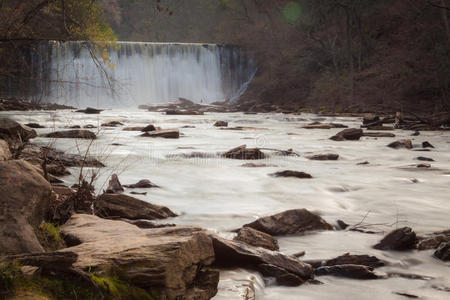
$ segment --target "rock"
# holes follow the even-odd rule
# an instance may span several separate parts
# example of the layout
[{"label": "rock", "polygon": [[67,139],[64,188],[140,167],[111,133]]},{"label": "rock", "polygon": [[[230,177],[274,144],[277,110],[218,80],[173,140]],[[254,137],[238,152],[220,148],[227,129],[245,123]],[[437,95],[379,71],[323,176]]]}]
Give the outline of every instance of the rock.
[{"label": "rock", "polygon": [[315,269],[315,275],[320,276],[328,275],[342,277],[357,279],[377,279],[380,277],[374,273],[372,268],[360,265],[354,265],[349,264],[345,265],[326,266]]},{"label": "rock", "polygon": [[427,141],[426,141],[422,143],[422,148],[435,148],[434,146]]},{"label": "rock", "polygon": [[342,124],[336,123],[327,123],[313,122],[302,127],[302,128],[307,129],[323,129],[340,128],[347,128],[348,126]]},{"label": "rock", "polygon": [[405,227],[394,230],[384,237],[379,243],[374,246],[375,249],[382,250],[396,250],[400,251],[405,250],[414,249],[417,241],[415,232],[411,228],[407,227]]},{"label": "rock", "polygon": [[204,112],[192,110],[166,110],[165,113],[167,115],[204,115]]},{"label": "rock", "polygon": [[432,162],[435,160],[431,158],[424,157],[420,156],[422,157],[417,157],[417,160],[423,161],[427,161]]},{"label": "rock", "polygon": [[371,115],[372,116],[367,116],[363,118],[363,124],[365,125],[374,123],[380,121],[380,120],[379,116]]},{"label": "rock", "polygon": [[155,126],[150,124],[151,125],[148,125],[141,130],[142,132],[155,131],[157,130]]},{"label": "rock", "polygon": [[[264,270],[266,276],[271,276],[276,277],[279,273],[279,269],[284,270],[286,273],[295,275],[305,281],[313,278],[313,270],[311,266],[293,257],[285,255],[279,252],[275,252],[258,247],[258,248],[247,245],[241,242],[228,240],[222,238],[211,234],[216,260],[216,264],[221,266],[251,268],[251,269]],[[276,271],[271,271],[260,265],[272,265],[277,267]]]},{"label": "rock", "polygon": [[185,125],[180,128],[197,128],[195,126],[189,125]]},{"label": "rock", "polygon": [[416,130],[413,134],[410,135],[412,136],[419,136],[420,134],[420,132]]},{"label": "rock", "polygon": [[355,140],[359,140],[363,134],[363,130],[361,129],[355,129],[349,128],[351,129],[346,129],[338,133],[334,136],[329,139],[336,141]]},{"label": "rock", "polygon": [[103,217],[119,217],[133,220],[142,219],[150,220],[159,219],[163,219],[178,216],[167,207],[155,205],[123,194],[101,194],[94,203],[96,215]]},{"label": "rock", "polygon": [[293,177],[303,179],[309,179],[313,177],[309,174],[304,172],[288,170],[284,170],[286,171],[281,171],[271,174],[270,175],[270,176],[277,177]]},{"label": "rock", "polygon": [[0,139],[0,161],[3,161],[11,159],[12,156],[9,148],[9,144],[5,141]]},{"label": "rock", "polygon": [[334,228],[319,216],[310,212],[305,209],[296,209],[292,210],[288,210],[271,216],[260,218],[251,223],[244,225],[244,227],[249,227],[271,235],[282,235],[303,233],[307,231],[318,230],[331,230]]},{"label": "rock", "polygon": [[36,131],[29,127],[21,124],[11,119],[3,117],[0,117],[0,139],[7,141],[11,150],[15,149],[19,147],[24,143],[28,142],[31,139],[37,137]]},{"label": "rock", "polygon": [[48,164],[46,167],[47,172],[52,175],[55,176],[61,176],[70,175],[70,172],[68,171],[67,170],[63,164],[59,163],[54,163],[52,164]]},{"label": "rock", "polygon": [[270,235],[254,229],[250,227],[243,227],[238,231],[238,235],[234,239],[234,240],[243,242],[249,245],[256,247],[261,247],[270,250],[275,251],[279,251],[278,241]]},{"label": "rock", "polygon": [[117,174],[112,174],[110,181],[109,179],[109,184],[107,190],[106,188],[106,193],[115,194],[113,193],[123,192],[124,190],[118,178]]},{"label": "rock", "polygon": [[412,143],[410,139],[402,139],[391,143],[388,145],[387,146],[391,148],[397,149],[401,148],[412,149]]},{"label": "rock", "polygon": [[367,161],[362,162],[356,164],[358,165],[366,165],[371,164]]},{"label": "rock", "polygon": [[278,285],[295,287],[300,285],[304,283],[304,280],[298,276],[291,273],[282,268],[280,268],[274,265],[266,264],[259,264],[258,269],[261,273],[264,276],[275,277]]},{"label": "rock", "polygon": [[112,121],[105,123],[101,124],[102,127],[112,127],[123,126],[124,124],[118,121]]},{"label": "rock", "polygon": [[421,297],[418,296],[410,293],[404,292],[400,292],[394,291],[393,293],[397,295],[403,296],[408,298],[417,299]]},{"label": "rock", "polygon": [[31,128],[36,129],[45,128],[45,127],[37,123],[28,123],[24,125],[27,126]]},{"label": "rock", "polygon": [[366,266],[371,268],[375,268],[384,266],[386,263],[374,256],[364,255],[352,255],[348,253],[347,253],[343,255],[335,258],[334,259],[326,260],[325,263],[326,266],[345,265],[359,265]]},{"label": "rock", "polygon": [[175,224],[161,224],[155,223],[151,221],[147,220],[134,220],[124,219],[120,219],[120,221],[123,221],[131,224],[143,229],[158,228],[170,227],[174,227],[177,225]]},{"label": "rock", "polygon": [[264,159],[265,155],[260,149],[256,148],[247,148],[246,144],[241,146],[237,147],[230,150],[222,154],[223,157],[232,159],[247,160],[253,160]]},{"label": "rock", "polygon": [[337,223],[340,229],[344,230],[348,228],[350,225],[341,220],[337,220]]},{"label": "rock", "polygon": [[62,228],[62,233],[73,246],[63,250],[77,254],[77,259],[73,266],[77,269],[94,272],[100,276],[116,276],[121,280],[147,290],[151,289],[152,294],[158,295],[158,299],[167,299],[171,300],[180,299],[210,299],[216,294],[219,277],[219,272],[208,268],[214,260],[214,250],[210,239],[201,229],[186,227],[173,227],[143,230],[133,225],[120,221],[105,220],[91,215],[74,215]]},{"label": "rock", "polygon": [[219,129],[224,130],[233,130],[237,131],[252,130],[267,130],[267,128],[252,127],[244,126],[237,126],[235,127],[222,127]]},{"label": "rock", "polygon": [[214,126],[217,127],[228,127],[228,122],[224,121],[218,121],[214,123]]},{"label": "rock", "polygon": [[144,179],[137,182],[138,183],[128,185],[124,185],[124,187],[129,188],[159,188],[159,186],[154,184],[150,181],[146,179]]},{"label": "rock", "polygon": [[365,132],[364,131],[363,136],[368,137],[395,137],[396,135],[391,133],[375,132]]},{"label": "rock", "polygon": [[417,246],[418,250],[423,250],[434,249],[438,248],[441,243],[450,243],[450,236],[444,234],[440,234],[429,238],[425,238],[421,240],[420,241]]},{"label": "rock", "polygon": [[318,160],[322,161],[327,160],[338,160],[339,156],[338,154],[334,154],[328,153],[330,154],[319,154],[306,157],[311,160]]},{"label": "rock", "polygon": [[89,139],[96,139],[96,135],[92,132],[87,130],[68,130],[66,131],[58,131],[47,134],[45,137],[54,138],[70,138]]},{"label": "rock", "polygon": [[381,131],[386,130],[391,131],[389,130],[394,130],[394,128],[390,126],[369,126],[368,125],[367,130],[376,130]]},{"label": "rock", "polygon": [[180,135],[179,130],[177,129],[169,129],[167,130],[161,130],[145,132],[145,133],[140,136],[142,137],[161,138],[178,139]]},{"label": "rock", "polygon": [[243,167],[254,168],[267,167],[277,167],[276,165],[268,164],[259,164],[251,163],[247,163],[240,166]]},{"label": "rock", "polygon": [[144,131],[142,130],[146,127],[140,126],[136,126],[138,127],[126,127],[121,130],[125,131]]},{"label": "rock", "polygon": [[49,208],[52,197],[52,190],[51,186],[38,172],[35,167],[27,162],[20,160],[11,160],[0,163],[0,255],[5,255],[44,251],[35,234],[34,229],[38,227],[43,220]]},{"label": "rock", "polygon": [[441,243],[437,250],[434,252],[433,256],[441,260],[446,261],[450,261],[450,243],[448,242],[445,242]]},{"label": "rock", "polygon": [[425,163],[421,163],[423,164],[418,164],[417,167],[420,168],[430,168],[431,166],[432,165]]},{"label": "rock", "polygon": [[130,194],[137,195],[147,195],[147,192],[139,192],[131,191]]},{"label": "rock", "polygon": [[103,110],[93,108],[89,107],[85,108],[87,109],[82,110],[78,110],[75,112],[79,112],[87,114],[100,114]]}]

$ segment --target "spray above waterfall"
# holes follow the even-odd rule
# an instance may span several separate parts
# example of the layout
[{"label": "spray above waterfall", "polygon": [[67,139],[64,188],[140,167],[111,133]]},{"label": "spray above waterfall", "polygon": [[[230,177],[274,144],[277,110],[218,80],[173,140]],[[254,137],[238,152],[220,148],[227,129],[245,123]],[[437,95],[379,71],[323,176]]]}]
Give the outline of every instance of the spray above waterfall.
[{"label": "spray above waterfall", "polygon": [[71,105],[79,107],[94,106],[107,108],[136,106],[140,104],[157,103],[176,100],[180,97],[204,103],[236,98],[242,93],[255,74],[256,68],[254,60],[238,47],[209,44],[143,43],[129,42],[119,42],[107,49],[111,63],[104,66],[115,82],[110,84],[93,59],[89,50],[82,42],[43,42],[31,55],[33,74],[40,78],[38,90],[43,93],[35,97],[41,97],[44,101]]}]

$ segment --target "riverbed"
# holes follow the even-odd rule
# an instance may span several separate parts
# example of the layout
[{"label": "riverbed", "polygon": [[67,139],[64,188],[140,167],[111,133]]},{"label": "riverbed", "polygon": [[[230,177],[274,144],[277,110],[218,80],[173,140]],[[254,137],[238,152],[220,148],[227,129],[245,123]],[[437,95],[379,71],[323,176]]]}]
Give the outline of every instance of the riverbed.
[{"label": "riverbed", "polygon": [[[99,128],[91,130],[99,136],[94,142],[83,140],[37,138],[32,142],[42,145],[50,145],[67,153],[84,154],[89,148],[89,154],[104,162],[107,167],[100,169],[85,169],[86,174],[99,173],[95,182],[96,192],[100,193],[106,188],[110,174],[117,173],[122,184],[131,184],[143,179],[148,179],[162,188],[143,189],[147,194],[133,197],[171,208],[182,216],[162,222],[194,225],[219,232],[231,238],[231,231],[260,217],[295,208],[305,208],[319,214],[329,223],[335,225],[339,219],[351,225],[360,223],[373,230],[386,233],[398,227],[410,226],[419,234],[450,229],[450,131],[425,131],[413,138],[411,131],[394,130],[395,138],[374,138],[364,137],[359,141],[336,142],[328,138],[342,129],[302,129],[303,125],[316,121],[341,123],[353,128],[359,128],[362,119],[345,117],[323,117],[311,114],[278,114],[208,113],[202,116],[173,116],[139,110],[107,110],[98,115],[88,115],[64,110],[48,112],[8,112],[9,116],[22,123],[38,122],[48,128],[37,130],[40,135],[69,126],[91,124]],[[306,255],[301,259],[321,259],[332,258],[345,253],[374,255],[389,262],[389,266],[377,269],[380,274],[387,272],[413,273],[433,277],[428,281],[397,278],[364,281],[320,276],[321,285],[306,284],[296,288],[280,287],[262,279],[257,273],[235,270],[223,272],[217,299],[241,299],[248,283],[253,286],[258,299],[407,299],[394,292],[414,294],[425,299],[448,299],[450,286],[449,264],[432,258],[433,250],[400,252],[375,250],[371,246],[383,237],[383,233],[371,234],[348,231],[314,232],[300,236],[279,237],[280,250],[288,254],[305,251]],[[250,168],[241,166],[249,161],[223,159],[216,154],[244,144],[250,147],[287,150],[291,148],[300,156],[283,156],[272,150],[264,150],[269,158],[252,163],[265,163],[267,167]],[[123,126],[108,128],[99,126],[109,121],[119,121],[128,126],[145,126],[149,124],[165,128],[180,128],[181,139],[155,139],[139,137],[139,132],[123,131]],[[387,148],[387,144],[401,138],[410,138],[417,148],[426,140],[435,147],[428,152]],[[282,170],[296,170],[311,174],[313,179],[275,178],[268,175]],[[311,161],[305,156],[321,153],[336,153],[340,156],[338,161]],[[244,130],[225,130],[212,126],[216,120],[229,121],[229,127],[242,126],[254,128]],[[419,155],[434,158],[430,168],[417,168]],[[79,169],[72,168],[71,175],[62,178],[68,186],[77,182]],[[194,152],[202,152],[202,157],[187,158]]]}]

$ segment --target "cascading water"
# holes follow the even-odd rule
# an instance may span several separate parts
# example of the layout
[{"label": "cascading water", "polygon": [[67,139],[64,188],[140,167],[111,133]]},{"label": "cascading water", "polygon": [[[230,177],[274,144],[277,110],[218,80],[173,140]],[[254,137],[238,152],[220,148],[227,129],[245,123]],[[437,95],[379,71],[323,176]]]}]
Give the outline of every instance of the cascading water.
[{"label": "cascading water", "polygon": [[104,65],[106,72],[111,75],[110,81],[92,57],[86,42],[43,42],[31,54],[33,76],[38,78],[35,88],[40,93],[35,93],[34,98],[38,97],[44,101],[70,105],[79,107],[92,106],[106,108],[135,106],[139,104],[157,103],[177,100],[180,97],[203,103],[235,98],[241,94],[255,73],[256,66],[252,58],[236,47],[207,44],[145,43],[127,42],[117,42],[106,49],[111,62]]}]

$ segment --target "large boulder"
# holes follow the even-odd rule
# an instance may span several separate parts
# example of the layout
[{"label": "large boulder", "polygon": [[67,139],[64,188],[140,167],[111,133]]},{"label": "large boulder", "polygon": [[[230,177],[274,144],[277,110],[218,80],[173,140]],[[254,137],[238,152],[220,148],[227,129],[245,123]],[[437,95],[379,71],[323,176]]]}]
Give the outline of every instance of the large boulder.
[{"label": "large boulder", "polygon": [[330,138],[332,140],[336,141],[355,140],[359,140],[363,134],[363,130],[361,129],[357,129],[349,128],[351,129],[346,129],[338,133]]},{"label": "large boulder", "polygon": [[0,117],[0,138],[8,142],[10,147],[10,149],[14,149],[33,138],[35,138],[37,135],[35,130],[27,126],[21,124],[11,119],[3,117]]},{"label": "large boulder", "polygon": [[417,242],[417,238],[415,232],[411,228],[407,227],[403,227],[392,231],[388,234],[378,243],[374,247],[375,249],[382,250],[395,250],[399,251],[413,249],[415,248]]},{"label": "large boulder", "polygon": [[251,223],[244,225],[244,227],[249,227],[271,235],[277,235],[296,234],[314,230],[331,230],[334,228],[319,216],[310,212],[306,209],[293,209],[276,214],[271,216],[260,218]]},{"label": "large boulder", "polygon": [[73,252],[79,256],[73,266],[78,269],[93,272],[99,276],[116,275],[119,279],[133,284],[154,294],[159,295],[158,299],[210,299],[216,294],[219,275],[217,271],[207,268],[214,260],[214,251],[211,240],[201,229],[188,227],[174,227],[144,230],[125,222],[102,219],[91,215],[73,215],[69,221],[62,227],[62,233],[65,238],[72,246],[61,251]]},{"label": "large boulder", "polygon": [[274,251],[278,251],[279,249],[278,241],[270,235],[254,229],[250,227],[244,227],[239,230],[237,235],[234,240],[240,241],[252,246],[259,247]]},{"label": "large boulder", "polygon": [[[287,281],[291,283],[285,285],[293,285],[292,283],[296,281],[298,285],[314,277],[312,266],[301,261],[294,257],[278,252],[272,251],[258,247],[256,248],[238,241],[233,241],[225,239],[215,235],[211,236],[216,257],[216,264],[221,266],[230,267],[241,267],[259,270],[263,275],[277,278],[278,284],[282,284]],[[289,281],[287,277],[291,278]]]},{"label": "large boulder", "polygon": [[96,200],[94,205],[95,207],[96,214],[102,217],[119,217],[133,220],[142,219],[152,220],[157,219],[163,219],[171,217],[175,217],[178,216],[167,207],[155,205],[123,194],[101,194]]},{"label": "large boulder", "polygon": [[0,139],[0,161],[2,161],[9,160],[11,157],[11,153],[9,148],[9,144],[5,141]]},{"label": "large boulder", "polygon": [[27,162],[20,160],[11,160],[0,163],[0,254],[15,254],[33,252],[41,252],[43,249],[38,240],[35,234],[34,229],[38,227],[43,220],[48,210],[52,197],[52,190],[51,186],[45,178],[40,175],[36,168]]},{"label": "large boulder", "polygon": [[69,130],[65,131],[58,131],[50,133],[44,136],[51,138],[68,138],[89,139],[96,139],[96,134],[88,130]]}]

